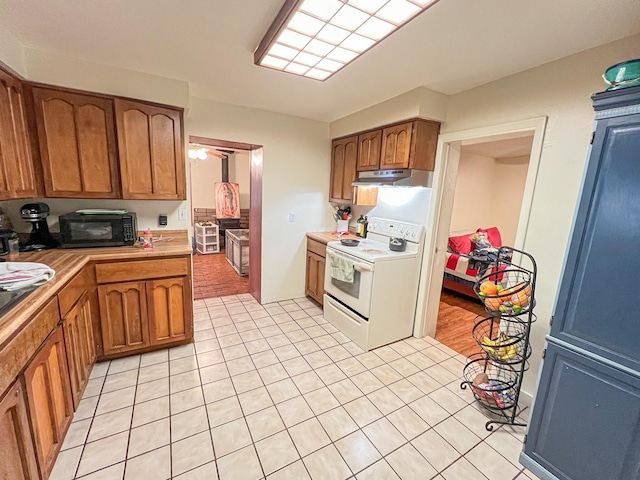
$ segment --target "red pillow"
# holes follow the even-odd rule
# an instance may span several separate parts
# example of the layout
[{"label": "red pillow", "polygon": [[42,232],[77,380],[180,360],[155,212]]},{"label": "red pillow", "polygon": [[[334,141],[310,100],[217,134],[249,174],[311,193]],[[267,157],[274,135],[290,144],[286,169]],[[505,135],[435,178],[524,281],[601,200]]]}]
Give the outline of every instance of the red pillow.
[{"label": "red pillow", "polygon": [[462,254],[468,254],[476,248],[473,243],[470,239],[471,233],[458,236],[449,237],[449,247],[452,252]]},{"label": "red pillow", "polygon": [[492,228],[485,229],[479,228],[476,232],[483,232],[487,234],[487,238],[489,242],[492,246],[497,248],[502,246],[502,242],[501,235],[497,227],[490,227]]}]

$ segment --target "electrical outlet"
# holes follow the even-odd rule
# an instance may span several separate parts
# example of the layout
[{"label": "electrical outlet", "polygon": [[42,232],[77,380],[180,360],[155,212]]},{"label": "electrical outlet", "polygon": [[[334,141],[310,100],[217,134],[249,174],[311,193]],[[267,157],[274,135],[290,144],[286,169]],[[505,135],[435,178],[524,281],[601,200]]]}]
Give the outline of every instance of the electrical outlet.
[{"label": "electrical outlet", "polygon": [[179,208],[178,213],[178,219],[181,220],[187,220],[187,212],[185,208]]},{"label": "electrical outlet", "polygon": [[296,221],[296,217],[295,213],[289,213],[289,222],[294,223]]}]

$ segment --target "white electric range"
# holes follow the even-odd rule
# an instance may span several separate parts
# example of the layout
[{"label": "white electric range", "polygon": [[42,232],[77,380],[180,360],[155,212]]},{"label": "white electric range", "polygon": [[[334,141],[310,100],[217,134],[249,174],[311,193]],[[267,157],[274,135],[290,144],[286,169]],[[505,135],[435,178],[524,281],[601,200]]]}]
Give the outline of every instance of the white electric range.
[{"label": "white electric range", "polygon": [[[346,246],[337,241],[328,243],[325,273],[324,317],[363,349],[368,350],[412,336],[422,256],[424,226],[380,218],[370,218],[368,236],[355,247]],[[344,259],[353,266],[353,282],[347,282],[333,278],[331,271],[332,258]],[[389,249],[389,239],[399,237],[407,240],[405,251],[398,252]]]}]

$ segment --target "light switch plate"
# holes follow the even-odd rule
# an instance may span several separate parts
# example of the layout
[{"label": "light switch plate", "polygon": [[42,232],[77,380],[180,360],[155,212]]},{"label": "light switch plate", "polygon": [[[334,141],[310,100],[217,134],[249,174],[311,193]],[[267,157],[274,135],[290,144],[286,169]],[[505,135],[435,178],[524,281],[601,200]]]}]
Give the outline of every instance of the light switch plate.
[{"label": "light switch plate", "polygon": [[186,209],[184,208],[179,208],[178,213],[178,219],[181,220],[187,220],[187,216]]},{"label": "light switch plate", "polygon": [[294,223],[296,221],[296,217],[295,213],[289,213],[289,222]]}]

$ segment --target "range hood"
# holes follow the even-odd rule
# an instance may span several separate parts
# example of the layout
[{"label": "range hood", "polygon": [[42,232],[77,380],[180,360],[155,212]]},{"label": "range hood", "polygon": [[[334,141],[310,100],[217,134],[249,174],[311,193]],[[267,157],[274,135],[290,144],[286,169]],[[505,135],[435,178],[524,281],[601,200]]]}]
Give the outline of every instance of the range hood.
[{"label": "range hood", "polygon": [[358,178],[351,185],[357,187],[370,186],[374,187],[379,186],[421,186],[426,187],[429,183],[429,172],[420,170],[406,169],[398,169],[394,170],[362,171],[358,173]]}]

